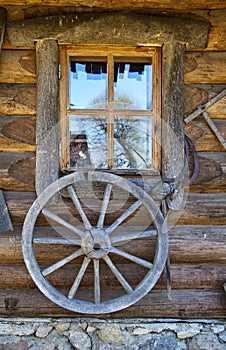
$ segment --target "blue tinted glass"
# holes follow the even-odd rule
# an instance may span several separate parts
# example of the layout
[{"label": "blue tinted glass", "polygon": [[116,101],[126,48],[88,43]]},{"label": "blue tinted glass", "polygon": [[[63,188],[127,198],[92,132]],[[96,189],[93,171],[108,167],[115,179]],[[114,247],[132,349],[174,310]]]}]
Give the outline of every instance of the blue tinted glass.
[{"label": "blue tinted glass", "polygon": [[131,109],[148,110],[152,108],[152,68],[151,64],[138,62],[134,63],[120,63],[114,63],[114,108],[119,109]]},{"label": "blue tinted glass", "polygon": [[107,125],[106,118],[95,118],[95,119],[90,116],[70,116],[69,119],[70,141],[70,167],[81,168],[108,168],[107,157]]},{"label": "blue tinted glass", "polygon": [[98,109],[107,108],[107,62],[70,62],[69,93],[69,97],[70,109]]}]

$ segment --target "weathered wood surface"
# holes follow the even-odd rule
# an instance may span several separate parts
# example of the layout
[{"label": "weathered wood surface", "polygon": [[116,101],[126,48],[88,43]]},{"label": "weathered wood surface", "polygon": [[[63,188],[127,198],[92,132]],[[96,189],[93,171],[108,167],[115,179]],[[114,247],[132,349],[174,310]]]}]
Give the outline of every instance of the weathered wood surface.
[{"label": "weathered wood surface", "polygon": [[1,53],[1,49],[3,41],[5,31],[5,27],[7,20],[7,12],[5,8],[1,7],[0,8],[0,51]]},{"label": "weathered wood surface", "polygon": [[217,84],[225,84],[226,66],[226,52],[187,52],[186,55],[187,63],[185,63],[185,82],[188,83]]},{"label": "weathered wood surface", "polygon": [[16,116],[17,115],[36,115],[36,90],[34,85],[29,85],[7,84],[2,84],[0,90],[0,116],[12,115]]},{"label": "weathered wood surface", "polygon": [[27,50],[2,50],[0,64],[0,79],[1,83],[16,83],[29,84],[36,83],[35,55],[35,51]]},{"label": "weathered wood surface", "polygon": [[17,152],[0,152],[0,188],[7,190],[26,191],[24,190],[30,191],[34,190],[35,174],[35,160],[34,153],[28,152],[21,153]]},{"label": "weathered wood surface", "polygon": [[90,8],[94,7],[97,8],[118,9],[139,8],[148,8],[177,9],[175,10],[184,9],[211,9],[217,8],[222,9],[226,5],[220,0],[194,0],[187,2],[187,0],[183,0],[179,2],[179,4],[177,0],[162,0],[160,4],[158,0],[150,1],[140,0],[136,1],[132,0],[128,0],[124,2],[117,0],[113,2],[107,2],[104,0],[98,0],[92,3],[88,0],[77,1],[71,0],[15,0],[1,0],[0,5],[16,5],[20,6],[31,5],[54,6],[70,6]]},{"label": "weathered wood surface", "polygon": [[[226,225],[212,226],[204,226],[191,225],[181,226],[179,225],[172,228],[169,233],[169,247],[171,262],[174,264],[199,264],[203,263],[216,264],[226,264]],[[21,245],[21,228],[14,226],[14,232],[8,232],[1,236],[0,245],[0,256],[2,264],[7,264],[22,263],[23,261]],[[74,251],[73,247],[66,245],[62,246],[59,250],[59,246],[50,245],[37,245],[35,251],[37,255],[38,261],[44,264],[49,264],[60,260]],[[151,255],[155,254],[155,244],[154,239],[147,243],[147,242],[139,240],[140,245],[135,241],[124,244],[125,246],[131,253],[140,256],[149,260]],[[37,236],[40,237],[53,235],[52,228],[47,227],[37,228]],[[125,263],[125,260],[119,258],[118,262]],[[81,262],[81,258],[75,261]],[[124,248],[122,244],[121,249]]]},{"label": "weathered wood surface", "polygon": [[[158,290],[154,290],[134,305],[126,309],[112,314],[98,315],[99,317],[108,318],[130,318],[135,316],[139,318],[147,317],[154,318],[221,318],[226,317],[226,303],[225,292],[223,289],[214,291],[202,290],[191,290],[177,290],[173,291],[171,301],[168,300],[166,291]],[[37,290],[2,290],[0,293],[0,317],[46,317],[84,316],[80,314],[74,313],[61,308],[47,299],[43,294]],[[90,291],[82,291],[83,295],[90,295]],[[112,296],[114,291],[109,290],[109,295]],[[94,314],[89,317],[96,317]]]},{"label": "weathered wood surface", "polygon": [[[205,10],[201,10],[191,11],[192,8],[190,7],[191,3],[188,4],[189,12],[194,14],[205,18],[210,21],[211,25],[211,29],[209,33],[209,37],[207,50],[214,50],[212,51],[221,50],[219,51],[225,50],[226,46],[226,22],[225,24],[226,11],[225,7],[219,10],[215,10],[207,11],[208,5],[206,5]],[[84,7],[64,7],[64,8],[55,6],[53,7],[49,7],[42,3],[42,6],[24,6],[20,8],[12,6],[7,8],[8,14],[8,22],[18,21],[26,19],[38,17],[42,16],[43,17],[53,15],[66,14],[70,14],[80,12],[94,11],[95,9]],[[13,48],[10,44],[6,33],[3,45],[4,48]],[[140,6],[137,2],[133,2],[133,6]],[[147,6],[151,6],[149,1],[145,7],[147,12]],[[162,2],[157,5],[161,6]],[[128,8],[133,9],[133,7],[131,6]],[[156,9],[154,11],[156,14]]]},{"label": "weathered wood surface", "polygon": [[[202,264],[171,264],[172,290],[183,289],[192,289],[221,290],[222,286],[226,279],[226,273],[225,264]],[[1,289],[36,289],[35,285],[30,276],[24,264],[21,263],[17,264],[0,264],[0,281]],[[57,273],[52,274],[48,279],[55,286],[60,289],[70,289],[75,277],[78,273],[81,264],[71,264],[61,269],[59,269]],[[115,264],[131,286],[136,286],[139,282],[144,273],[144,270],[138,266],[134,267],[133,264]],[[103,290],[110,289],[119,289],[119,283],[109,271],[105,264],[101,264],[101,287]],[[91,265],[87,270],[82,281],[81,288],[89,289],[89,290],[93,288],[93,270]],[[154,289],[166,289],[166,276],[164,272]],[[48,266],[41,264],[40,269],[42,270]]]},{"label": "weathered wood surface", "polygon": [[[128,12],[119,12],[115,13],[105,12],[107,13],[78,14],[74,15],[54,16],[35,18],[9,23],[7,27],[7,31],[10,43],[16,46],[24,46],[33,45],[34,42],[40,39],[51,38],[57,40],[61,44],[70,44],[74,45],[83,44],[121,44],[125,45],[156,44],[162,44],[172,39],[185,43],[189,49],[200,48],[206,48],[208,41],[208,35],[210,28],[210,22],[203,18],[199,18],[184,16],[172,16],[172,14],[156,15],[153,16],[149,14]],[[92,31],[89,30],[92,25]]]},{"label": "weathered wood surface", "polygon": [[36,191],[38,195],[50,184],[58,178],[59,174],[59,154],[58,117],[58,45],[55,40],[49,39],[51,40],[41,40],[37,42],[36,49],[37,75],[37,104],[36,127],[36,141],[37,145],[36,152]]},{"label": "weathered wood surface", "polygon": [[[182,212],[170,213],[170,221],[177,224],[194,225],[222,225],[226,224],[226,198],[225,193],[189,193],[186,199],[186,204]],[[5,193],[6,201],[11,214],[12,221],[14,226],[22,225],[26,215],[36,197],[33,192],[9,192],[11,191]],[[137,225],[143,224],[146,218],[141,215],[136,217]],[[90,200],[90,206],[95,207],[96,201],[94,200],[93,204]],[[46,222],[41,220],[42,224],[46,224]],[[93,212],[88,213],[92,216]]]},{"label": "weathered wood surface", "polygon": [[[11,191],[30,191],[34,190],[35,176],[35,167],[36,161],[34,153],[30,152],[0,152],[0,188]],[[200,192],[204,193],[213,192],[226,192],[226,156],[224,152],[198,152],[199,160],[199,171],[197,179],[189,186],[189,192]],[[191,158],[190,165],[190,175],[193,170],[193,163]],[[155,187],[158,180],[154,181],[152,186],[150,181],[150,191],[153,186]],[[186,187],[188,191],[187,184]]]},{"label": "weathered wood surface", "polygon": [[4,197],[4,194],[2,190],[0,190],[0,234],[1,234],[8,231],[12,231],[13,229],[9,213]]},{"label": "weathered wood surface", "polygon": [[[185,84],[185,115],[186,117],[196,110],[200,106],[210,101],[214,97],[221,93],[225,88],[226,90],[226,85],[220,84],[209,85],[207,84]],[[223,97],[211,106],[206,109],[211,118],[226,119],[226,97]]]}]

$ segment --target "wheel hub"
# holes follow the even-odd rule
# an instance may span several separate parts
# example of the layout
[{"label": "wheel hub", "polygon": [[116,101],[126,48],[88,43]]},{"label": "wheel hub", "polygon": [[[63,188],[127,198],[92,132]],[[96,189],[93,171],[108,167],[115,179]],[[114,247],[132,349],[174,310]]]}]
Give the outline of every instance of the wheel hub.
[{"label": "wheel hub", "polygon": [[109,234],[106,234],[105,230],[97,228],[93,228],[90,230],[85,231],[83,238],[82,236],[81,245],[82,249],[85,255],[86,255],[90,258],[100,259],[107,255],[109,253],[111,246],[111,241],[108,235]]}]

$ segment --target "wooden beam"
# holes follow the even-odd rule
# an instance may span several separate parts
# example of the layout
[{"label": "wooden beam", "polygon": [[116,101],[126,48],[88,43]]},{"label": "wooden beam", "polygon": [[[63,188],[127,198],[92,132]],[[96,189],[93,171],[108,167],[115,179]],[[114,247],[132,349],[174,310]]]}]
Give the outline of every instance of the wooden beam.
[{"label": "wooden beam", "polygon": [[5,8],[1,7],[0,8],[0,51],[1,53],[1,49],[2,45],[5,32],[5,27],[7,19],[7,12]]},{"label": "wooden beam", "polygon": [[[175,290],[172,294],[172,300],[169,302],[166,290],[153,290],[138,302],[129,308],[110,314],[100,315],[101,318],[135,318],[133,317],[142,318],[146,317],[153,318],[199,318],[226,318],[226,303],[225,292],[222,286],[222,290],[211,291],[201,290]],[[44,296],[38,289],[34,290],[0,290],[0,317],[65,317],[69,316],[76,317],[84,317],[84,314],[75,313],[62,308],[53,303]],[[83,296],[86,300],[93,297],[92,291],[82,290]],[[109,298],[112,299],[114,291],[109,290]],[[96,315],[85,315],[88,317],[96,317]]]},{"label": "wooden beam", "polygon": [[4,6],[8,5],[21,6],[41,6],[52,7],[69,6],[73,6],[77,8],[90,8],[113,9],[126,9],[130,8],[157,9],[173,9],[177,10],[192,9],[220,9],[225,8],[225,3],[221,0],[194,0],[190,1],[184,0],[180,0],[180,2],[177,0],[161,0],[161,2],[158,0],[135,0],[137,1],[131,0],[124,1],[118,0],[111,1],[101,0],[97,0],[93,2],[89,0],[28,0],[1,0],[1,5]]},{"label": "wooden beam", "polygon": [[[173,41],[175,42],[166,42],[163,47],[163,80],[162,125],[162,173],[164,181],[175,181],[175,183],[184,181],[184,176],[183,172],[184,166],[184,132],[183,127],[184,105],[184,58],[185,46],[181,43]],[[175,210],[179,209],[183,198],[183,194],[184,190],[182,185],[175,198],[176,199],[169,198],[167,203],[170,208]]]},{"label": "wooden beam", "polygon": [[118,12],[116,13],[98,13],[86,14],[82,13],[71,15],[42,17],[9,23],[7,29],[11,45],[20,46],[26,46],[33,45],[36,40],[47,38],[53,38],[61,44],[69,44],[73,45],[86,44],[98,44],[149,45],[162,45],[165,41],[169,41],[173,38],[187,45],[188,48],[206,48],[208,41],[208,35],[210,27],[210,22],[202,18],[190,18],[178,16],[165,16],[128,12]]},{"label": "wooden beam", "polygon": [[39,195],[47,186],[58,178],[59,166],[59,155],[58,151],[59,147],[58,128],[58,49],[58,45],[56,41],[51,39],[38,40],[36,47],[37,73],[37,106],[36,129],[36,142],[37,146],[36,151],[36,191]]}]

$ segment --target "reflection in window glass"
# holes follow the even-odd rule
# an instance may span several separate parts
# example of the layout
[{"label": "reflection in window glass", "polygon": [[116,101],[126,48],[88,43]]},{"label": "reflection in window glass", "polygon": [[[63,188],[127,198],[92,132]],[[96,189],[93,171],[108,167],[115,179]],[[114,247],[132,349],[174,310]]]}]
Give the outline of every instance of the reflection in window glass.
[{"label": "reflection in window glass", "polygon": [[70,61],[69,84],[69,97],[70,109],[91,109],[95,108],[99,109],[107,107],[107,62],[78,62]]},{"label": "reflection in window glass", "polygon": [[151,101],[152,93],[151,89],[152,85],[152,68],[151,64],[145,63],[114,63],[114,108],[119,109],[132,109],[147,110],[151,109]]},{"label": "reflection in window glass", "polygon": [[89,116],[70,116],[69,120],[70,140],[70,167],[83,168],[83,167],[90,168],[102,168],[104,169],[108,167],[107,156],[107,125],[106,118],[93,118]]},{"label": "reflection in window glass", "polygon": [[121,117],[115,120],[114,131],[114,169],[147,169],[151,167],[152,159],[152,151],[151,153],[152,145],[152,122],[150,117],[135,117],[131,119]]}]

